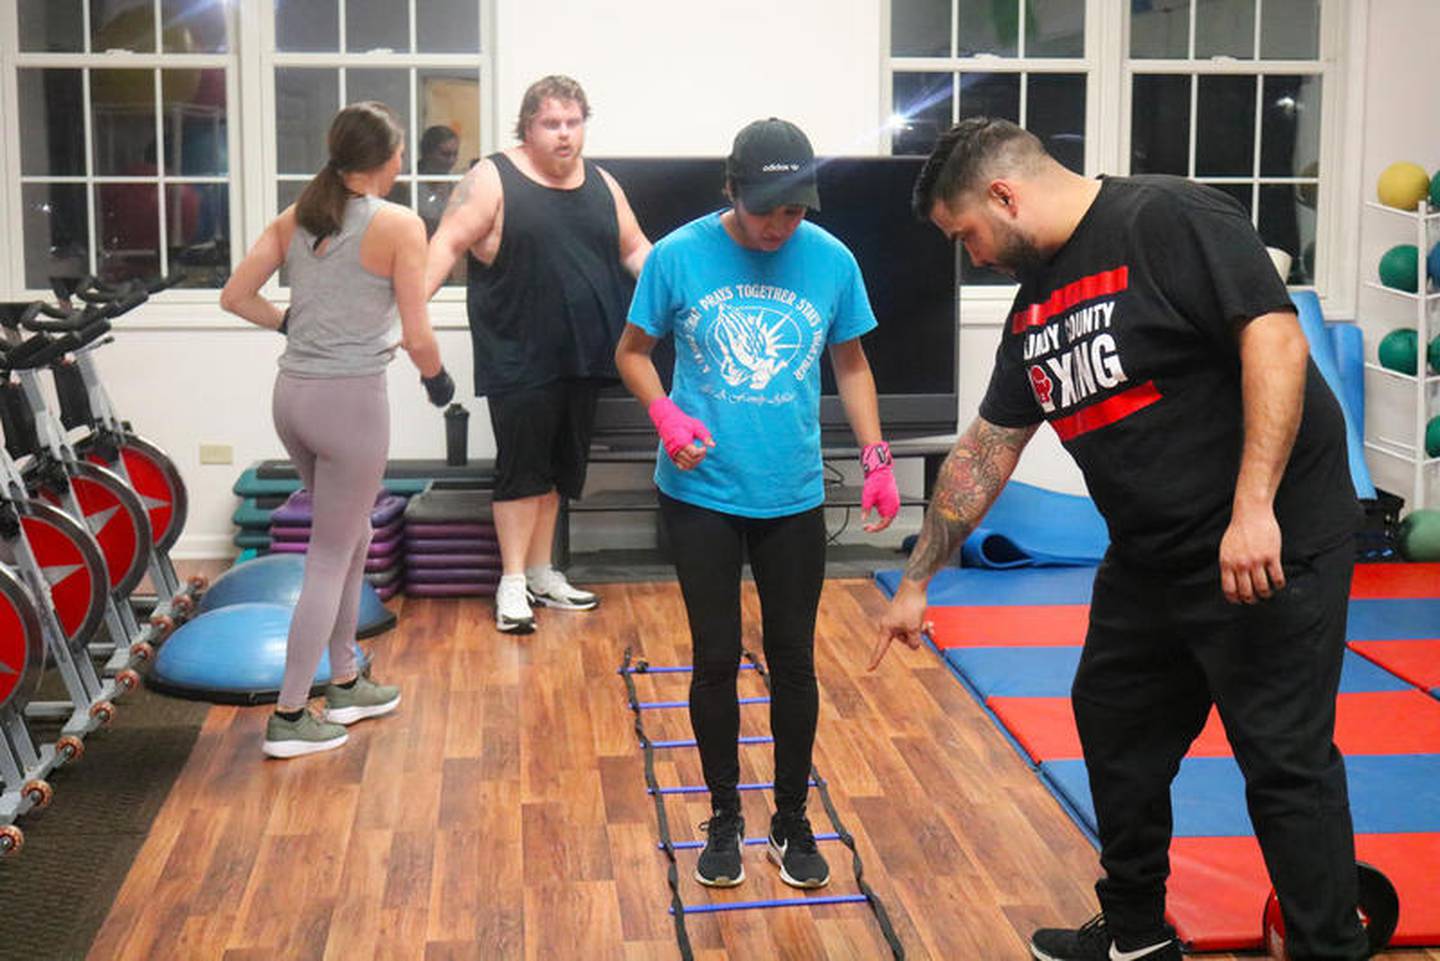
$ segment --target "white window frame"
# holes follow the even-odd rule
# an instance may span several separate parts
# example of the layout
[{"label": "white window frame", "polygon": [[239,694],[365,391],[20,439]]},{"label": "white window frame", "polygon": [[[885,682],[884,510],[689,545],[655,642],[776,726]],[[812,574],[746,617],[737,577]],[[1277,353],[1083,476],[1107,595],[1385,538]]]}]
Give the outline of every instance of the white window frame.
[{"label": "white window frame", "polygon": [[[229,185],[232,266],[240,261],[275,216],[277,174],[274,114],[274,73],[276,66],[457,67],[477,72],[481,86],[481,155],[493,151],[498,135],[495,88],[496,21],[493,0],[475,0],[480,29],[480,54],[288,54],[274,51],[274,0],[230,0],[225,4],[229,20],[230,51],[219,54],[131,53],[19,53],[18,6],[14,0],[0,0],[0,108],[8,118],[18,117],[18,68],[32,67],[148,68],[221,67],[226,69],[228,177],[152,178],[158,182],[221,182]],[[218,290],[207,288],[176,288],[157,295],[148,308],[125,320],[129,328],[180,329],[244,326],[218,311]],[[0,243],[0,290],[8,300],[39,299],[50,296],[51,291],[24,287],[24,242],[14,230],[8,240]],[[5,223],[15,223],[22,209],[18,136],[5,136],[0,147],[0,215]],[[443,287],[434,301],[457,305],[444,310],[463,319],[464,289]],[[126,178],[27,177],[25,181],[105,183]],[[93,166],[87,109],[86,170]],[[87,202],[94,246],[94,191]],[[265,293],[284,297],[284,290],[272,279]],[[89,3],[83,3],[85,35],[88,39]],[[415,150],[414,132],[407,135],[407,150]],[[346,0],[339,0],[342,25]],[[418,113],[411,109],[412,125],[418,123]],[[426,175],[425,180],[447,179]]]},{"label": "white window frame", "polygon": [[[1345,137],[1346,120],[1363,106],[1365,31],[1369,0],[1320,0],[1319,60],[1315,61],[1266,61],[1213,58],[1209,60],[1129,60],[1129,5],[1113,0],[1085,0],[1084,58],[1078,59],[1000,57],[932,58],[891,56],[891,0],[882,0],[880,119],[886,125],[893,112],[893,75],[897,72],[1051,72],[1084,73],[1087,77],[1085,175],[1129,174],[1131,79],[1135,73],[1319,75],[1322,83],[1320,171],[1317,207],[1315,285],[1327,317],[1355,316],[1359,210],[1346,199],[1359,196],[1361,149],[1358,137]],[[1017,287],[1010,285],[965,285],[961,290],[962,327],[1000,326]],[[951,25],[955,28],[959,0],[951,0]],[[882,151],[891,152],[890,137],[882,131]],[[1284,183],[1287,178],[1263,177],[1262,183]],[[1196,3],[1190,4],[1192,46]],[[1191,127],[1192,155],[1195,119],[1192,106]],[[1026,107],[1022,78],[1022,125]],[[1265,0],[1257,0],[1257,22]]]},{"label": "white window frame", "polygon": [[[0,163],[6,174],[0,211],[11,225],[10,213],[18,217],[23,210],[22,185],[30,183],[63,183],[83,185],[86,189],[87,226],[89,237],[89,272],[95,273],[100,245],[94,188],[99,184],[136,182],[157,184],[157,199],[169,183],[227,184],[232,261],[238,257],[238,200],[234,186],[238,141],[235,119],[238,102],[237,83],[240,74],[235,10],[225,6],[231,49],[224,53],[164,53],[158,5],[155,1],[156,52],[107,51],[82,53],[20,52],[18,32],[18,3],[6,0],[0,6],[0,102],[6,117],[18,118],[18,71],[31,68],[95,69],[224,69],[226,74],[227,152],[228,175],[168,176],[164,168],[162,86],[157,76],[154,87],[157,157],[157,175],[133,177],[94,174],[93,125],[89,83],[85,83],[83,112],[85,175],[21,175],[20,136],[9,136]],[[37,299],[52,296],[48,289],[24,288],[24,239],[15,228],[0,270],[0,283],[18,299]],[[216,304],[219,290],[211,288],[174,288],[160,297],[175,304]],[[162,267],[169,262],[167,217],[159,217],[158,241]],[[87,47],[90,43],[90,4],[81,3],[82,29]]]},{"label": "white window frame", "polygon": [[[258,20],[258,67],[260,113],[257,129],[246,129],[262,147],[258,167],[264,172],[259,184],[247,181],[247,224],[256,223],[261,231],[274,218],[278,200],[278,184],[281,179],[296,181],[309,180],[295,175],[281,175],[278,170],[278,145],[275,124],[276,70],[285,67],[348,68],[462,69],[476,74],[480,85],[481,110],[480,127],[482,157],[493,149],[496,139],[496,119],[494,89],[494,36],[491,0],[475,0],[480,20],[481,53],[397,53],[389,51],[352,52],[345,49],[346,0],[337,0],[340,29],[338,52],[296,53],[277,51],[275,42],[273,4],[268,0],[246,0],[265,8]],[[411,83],[410,128],[406,133],[407,156],[413,171],[420,133],[418,84]],[[450,286],[437,291],[433,303],[464,302],[465,288]],[[465,174],[419,176],[417,172],[401,172],[401,182],[448,180],[457,183]],[[280,286],[277,273],[265,286],[265,295],[281,299],[288,298],[288,288]],[[409,10],[410,46],[414,48],[416,27],[415,0],[395,0],[406,4]],[[339,76],[342,93],[346,81],[343,73]]]}]

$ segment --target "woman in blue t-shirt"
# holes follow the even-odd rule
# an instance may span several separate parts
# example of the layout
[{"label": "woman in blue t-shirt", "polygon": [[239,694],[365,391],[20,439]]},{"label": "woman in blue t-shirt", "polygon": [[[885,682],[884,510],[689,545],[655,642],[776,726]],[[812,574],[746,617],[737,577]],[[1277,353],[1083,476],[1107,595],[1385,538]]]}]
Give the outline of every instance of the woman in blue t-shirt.
[{"label": "woman in blue t-shirt", "polygon": [[[732,205],[679,228],[655,246],[644,267],[615,356],[624,384],[646,405],[666,456],[656,458],[661,519],[671,549],[689,619],[694,651],[689,710],[713,807],[695,877],[707,886],[732,887],[744,879],[741,851],[744,829],[739,793],[737,674],[741,655],[740,585],[743,562],[750,562],[762,609],[764,651],[772,681],[771,723],[775,746],[775,808],[769,834],[769,854],[787,884],[805,889],[826,885],[830,875],[805,813],[819,699],[814,666],[814,627],[824,576],[826,535],[819,418],[820,352],[828,347],[843,407],[861,446],[865,478],[862,513],[879,509],[867,532],[886,528],[900,506],[887,446],[881,438],[875,385],[859,337],[876,326],[857,263],[841,242],[805,219],[806,209],[819,209],[813,151],[803,131],[774,117],[748,125],[737,136],[726,166],[725,192]],[[657,339],[673,334],[676,356],[672,394],[667,397],[650,356]]]}]

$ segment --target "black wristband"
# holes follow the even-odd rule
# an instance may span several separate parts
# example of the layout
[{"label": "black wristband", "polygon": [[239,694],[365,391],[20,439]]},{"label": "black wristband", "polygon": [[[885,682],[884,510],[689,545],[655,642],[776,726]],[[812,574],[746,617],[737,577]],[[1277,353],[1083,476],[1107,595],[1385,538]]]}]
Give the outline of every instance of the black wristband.
[{"label": "black wristband", "polygon": [[288,325],[290,313],[290,309],[288,306],[282,315],[282,319],[277,329],[277,330],[281,335],[288,336]]},{"label": "black wristband", "polygon": [[429,377],[421,376],[421,382],[426,391],[431,404],[438,407],[444,407],[452,400],[455,392],[455,383],[443,366],[438,373]]}]

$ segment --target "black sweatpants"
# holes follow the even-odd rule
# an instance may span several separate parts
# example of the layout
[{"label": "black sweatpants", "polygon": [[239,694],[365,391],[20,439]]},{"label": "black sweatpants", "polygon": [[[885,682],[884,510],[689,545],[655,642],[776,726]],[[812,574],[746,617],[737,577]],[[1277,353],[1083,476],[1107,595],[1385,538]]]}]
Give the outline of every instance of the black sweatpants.
[{"label": "black sweatpants", "polygon": [[761,604],[764,657],[773,687],[770,715],[775,757],[775,801],[777,812],[804,812],[818,713],[818,689],[814,667],[814,629],[824,575],[826,533],[822,508],[776,518],[755,519],[713,511],[661,495],[660,518],[674,558],[693,640],[693,666],[689,702],[690,716],[714,810],[738,810],[740,708],[737,699],[737,676],[741,655],[741,578],[743,561],[748,557]]},{"label": "black sweatpants", "polygon": [[1095,887],[1112,932],[1139,935],[1155,931],[1162,923],[1172,824],[1170,786],[1183,756],[1204,725],[1212,702],[1216,705],[1245,781],[1248,810],[1284,912],[1291,959],[1359,959],[1369,956],[1356,912],[1357,891],[1354,845],[1344,763],[1333,739],[1354,548],[1348,543],[1305,561],[1285,564],[1286,587],[1270,599],[1250,606],[1226,603],[1216,569],[1178,580],[1107,559],[1096,575],[1089,630],[1071,694],[1097,816],[1104,876]]}]

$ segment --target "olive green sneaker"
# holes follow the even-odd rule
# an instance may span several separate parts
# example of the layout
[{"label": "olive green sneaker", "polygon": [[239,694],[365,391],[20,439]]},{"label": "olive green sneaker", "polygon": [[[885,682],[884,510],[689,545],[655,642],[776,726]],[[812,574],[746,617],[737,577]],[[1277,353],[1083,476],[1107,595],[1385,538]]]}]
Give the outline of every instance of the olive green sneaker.
[{"label": "olive green sneaker", "polygon": [[263,751],[268,756],[278,758],[291,758],[335,749],[345,744],[349,736],[342,726],[322,721],[308,710],[303,710],[299,719],[292,721],[272,712],[267,722]]},{"label": "olive green sneaker", "polygon": [[400,688],[393,686],[376,684],[369,677],[362,673],[351,687],[347,688],[331,684],[325,688],[325,719],[333,724],[348,725],[360,720],[389,713],[399,705],[401,699]]}]

